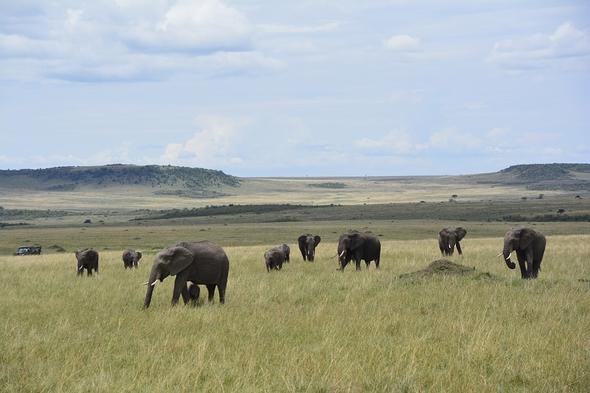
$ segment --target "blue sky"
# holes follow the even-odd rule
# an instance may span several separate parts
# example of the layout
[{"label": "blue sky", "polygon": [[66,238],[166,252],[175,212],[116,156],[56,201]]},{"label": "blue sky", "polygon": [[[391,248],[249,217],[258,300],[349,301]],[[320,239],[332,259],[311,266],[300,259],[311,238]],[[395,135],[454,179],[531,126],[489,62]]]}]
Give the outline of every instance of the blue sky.
[{"label": "blue sky", "polygon": [[590,3],[585,1],[515,1],[303,0],[299,1],[207,0],[100,0],[88,1],[0,0],[0,168],[7,169],[118,163],[182,165],[220,169],[238,176],[305,176],[459,174],[494,171],[516,163],[590,162]]}]

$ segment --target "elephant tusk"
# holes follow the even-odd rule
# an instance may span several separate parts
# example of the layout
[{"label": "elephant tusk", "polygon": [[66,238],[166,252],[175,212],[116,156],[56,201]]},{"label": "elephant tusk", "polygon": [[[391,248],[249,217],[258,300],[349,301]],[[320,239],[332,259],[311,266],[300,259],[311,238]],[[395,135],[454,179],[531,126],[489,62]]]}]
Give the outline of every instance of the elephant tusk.
[{"label": "elephant tusk", "polygon": [[500,253],[496,256],[499,257],[503,255],[502,251],[501,253]]},{"label": "elephant tusk", "polygon": [[157,278],[151,285],[153,287],[157,284],[158,280],[157,282]]},{"label": "elephant tusk", "polygon": [[345,254],[345,250],[343,250],[339,256],[341,257]]},{"label": "elephant tusk", "polygon": [[149,281],[146,281],[146,282],[141,285],[144,285],[146,286],[149,285]]},{"label": "elephant tusk", "polygon": [[78,270],[79,271],[83,269],[85,267],[83,265],[79,267]]},{"label": "elephant tusk", "polygon": [[504,259],[508,261],[509,259],[510,261],[510,254],[509,256]]}]

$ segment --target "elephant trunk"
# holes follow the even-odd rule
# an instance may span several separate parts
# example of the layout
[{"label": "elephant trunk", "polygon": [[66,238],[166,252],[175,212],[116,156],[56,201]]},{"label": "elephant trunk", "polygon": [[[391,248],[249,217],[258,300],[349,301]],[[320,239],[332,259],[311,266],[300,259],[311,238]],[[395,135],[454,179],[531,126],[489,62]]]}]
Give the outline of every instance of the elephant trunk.
[{"label": "elephant trunk", "polygon": [[153,292],[158,279],[158,275],[156,271],[152,271],[152,272],[148,281],[146,284],[147,286],[146,294],[144,302],[144,308],[148,308],[150,305]]},{"label": "elephant trunk", "polygon": [[512,249],[508,243],[505,243],[502,254],[504,260],[506,264],[509,269],[515,269],[516,265],[515,263],[511,261],[510,257],[512,250]]}]

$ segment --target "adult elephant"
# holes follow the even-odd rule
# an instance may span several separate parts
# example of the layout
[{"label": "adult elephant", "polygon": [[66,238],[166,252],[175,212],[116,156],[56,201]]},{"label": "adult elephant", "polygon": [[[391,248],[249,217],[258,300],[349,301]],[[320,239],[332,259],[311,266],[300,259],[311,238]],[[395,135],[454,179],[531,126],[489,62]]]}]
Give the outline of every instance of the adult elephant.
[{"label": "adult elephant", "polygon": [[526,279],[530,279],[537,278],[544,253],[546,244],[546,237],[540,232],[530,228],[518,228],[509,230],[505,235],[502,255],[508,268],[515,269],[516,265],[510,259],[511,252],[515,250],[521,273],[521,278]]},{"label": "adult elephant", "polygon": [[313,262],[315,258],[315,249],[321,241],[321,237],[318,235],[307,234],[303,234],[298,237],[298,245],[304,261],[309,261]]},{"label": "adult elephant", "polygon": [[97,274],[99,270],[98,268],[99,262],[99,256],[98,252],[90,248],[87,248],[76,251],[75,254],[77,261],[77,275],[82,275],[85,268],[88,276],[92,275],[93,269]]},{"label": "adult elephant", "polygon": [[139,261],[142,257],[142,253],[140,251],[136,251],[131,249],[128,249],[123,252],[122,257],[125,269],[130,268],[137,268],[138,266]]},{"label": "adult elephant", "polygon": [[265,264],[268,273],[272,270],[281,270],[283,264],[286,260],[287,257],[283,248],[283,246],[278,246],[267,250],[264,254]]},{"label": "adult elephant", "polygon": [[460,241],[464,238],[467,232],[465,228],[461,227],[452,228],[448,227],[442,229],[439,233],[439,248],[442,254],[448,256],[452,256],[454,252],[455,245],[460,256],[462,254],[462,250],[460,245]]},{"label": "adult elephant", "polygon": [[360,270],[360,264],[361,260],[364,260],[368,269],[370,261],[375,261],[376,268],[379,268],[381,245],[379,240],[376,236],[369,232],[352,231],[341,235],[339,238],[337,251],[339,259],[340,266],[339,270],[343,271],[347,264],[352,260],[354,260],[356,265],[356,270]]},{"label": "adult elephant", "polygon": [[[225,303],[225,293],[229,271],[229,260],[223,249],[215,243],[207,241],[182,242],[161,251],[155,257],[147,284],[148,286],[144,302],[144,308],[149,308],[154,288],[159,279],[161,283],[167,276],[176,276],[172,299],[172,306],[176,305],[181,295],[185,304],[194,298],[187,287],[188,282],[192,282],[193,292],[198,290],[197,285],[206,285],[208,292],[208,301],[212,302],[216,286],[217,287],[221,304]],[[196,297],[198,298],[198,291]]]}]

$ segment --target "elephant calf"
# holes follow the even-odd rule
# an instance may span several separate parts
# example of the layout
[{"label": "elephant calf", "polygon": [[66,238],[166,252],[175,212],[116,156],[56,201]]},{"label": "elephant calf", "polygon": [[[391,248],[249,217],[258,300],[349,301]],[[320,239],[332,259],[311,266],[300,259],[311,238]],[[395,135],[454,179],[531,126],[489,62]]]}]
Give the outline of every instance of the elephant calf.
[{"label": "elephant calf", "polygon": [[270,272],[272,270],[281,270],[284,262],[288,260],[288,253],[286,253],[284,247],[282,247],[287,245],[280,245],[282,246],[275,247],[268,250],[264,253],[265,264],[266,266],[267,272]]},{"label": "elephant calf", "polygon": [[92,249],[87,248],[76,251],[75,254],[77,261],[77,275],[82,275],[85,268],[88,276],[92,275],[92,270],[94,270],[97,274],[98,272],[99,255],[98,252]]},{"label": "elephant calf", "polygon": [[130,268],[137,268],[138,266],[139,261],[142,257],[142,253],[140,251],[136,251],[131,249],[128,249],[123,252],[122,257],[125,269]]}]

